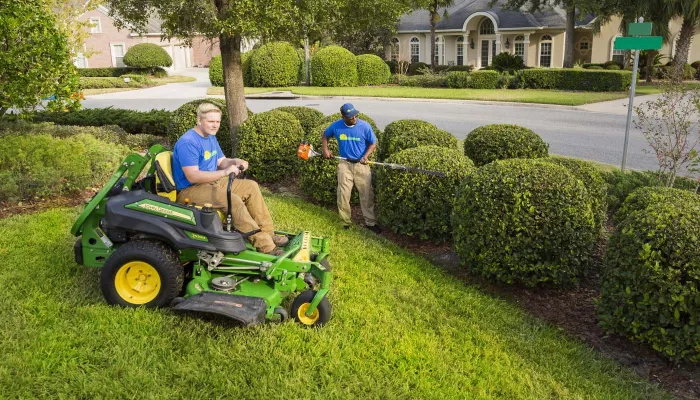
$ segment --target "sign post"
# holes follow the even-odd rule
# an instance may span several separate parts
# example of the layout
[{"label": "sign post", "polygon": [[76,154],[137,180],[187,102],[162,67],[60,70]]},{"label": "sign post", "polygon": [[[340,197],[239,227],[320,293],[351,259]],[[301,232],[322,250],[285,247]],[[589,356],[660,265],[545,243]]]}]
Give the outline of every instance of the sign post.
[{"label": "sign post", "polygon": [[638,23],[630,23],[628,26],[628,33],[630,37],[617,37],[614,44],[614,50],[634,50],[635,52],[628,108],[622,161],[621,168],[622,172],[625,172],[630,130],[635,92],[638,72],[639,56],[640,50],[659,50],[662,46],[662,37],[658,36],[651,36],[652,27],[652,23],[643,23],[643,18],[639,17]]}]

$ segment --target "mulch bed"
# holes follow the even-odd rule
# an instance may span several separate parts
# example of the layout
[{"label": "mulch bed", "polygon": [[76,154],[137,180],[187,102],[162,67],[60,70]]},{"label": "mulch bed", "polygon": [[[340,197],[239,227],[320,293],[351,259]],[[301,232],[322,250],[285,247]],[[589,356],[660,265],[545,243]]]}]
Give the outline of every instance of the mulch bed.
[{"label": "mulch bed", "polygon": [[[594,301],[599,295],[600,276],[592,270],[575,288],[532,288],[494,283],[470,273],[461,266],[450,242],[437,243],[396,234],[385,228],[381,236],[427,259],[466,284],[477,287],[483,292],[495,297],[507,300],[534,316],[561,330],[570,337],[586,344],[604,356],[611,358],[632,369],[641,377],[659,385],[680,399],[700,399],[700,365],[686,363],[676,364],[669,362],[648,346],[632,342],[624,337],[605,333],[597,324]],[[52,208],[82,205],[91,198],[95,191],[87,191],[77,195],[32,200],[19,203],[0,203],[0,219],[14,215],[38,212]],[[268,187],[273,192],[282,191],[289,195],[304,197],[292,183]],[[353,220],[361,227],[362,217],[359,207],[353,207]],[[596,252],[597,261],[593,267],[599,266],[604,248],[604,243],[600,243]]]}]

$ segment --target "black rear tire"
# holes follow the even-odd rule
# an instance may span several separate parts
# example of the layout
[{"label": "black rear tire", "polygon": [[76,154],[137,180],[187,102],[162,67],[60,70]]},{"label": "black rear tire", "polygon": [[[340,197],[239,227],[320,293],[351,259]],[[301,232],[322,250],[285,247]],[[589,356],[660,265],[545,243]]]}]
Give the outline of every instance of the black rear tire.
[{"label": "black rear tire", "polygon": [[326,296],[323,298],[314,312],[310,317],[305,315],[306,310],[310,305],[317,291],[307,290],[298,295],[292,303],[291,314],[295,321],[306,326],[321,326],[329,321],[331,314],[331,305]]},{"label": "black rear tire", "polygon": [[130,307],[145,307],[150,308],[168,306],[175,297],[181,292],[184,281],[184,270],[176,253],[168,246],[162,242],[141,240],[128,242],[117,249],[106,261],[101,271],[100,284],[103,295],[109,304]]}]

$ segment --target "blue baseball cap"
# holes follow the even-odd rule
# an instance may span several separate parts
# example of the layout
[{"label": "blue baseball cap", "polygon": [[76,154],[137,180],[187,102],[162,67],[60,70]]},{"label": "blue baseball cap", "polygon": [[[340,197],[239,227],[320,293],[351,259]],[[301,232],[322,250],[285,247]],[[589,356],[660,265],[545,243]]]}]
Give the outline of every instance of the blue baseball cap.
[{"label": "blue baseball cap", "polygon": [[342,115],[347,118],[351,118],[359,114],[359,111],[355,109],[353,105],[349,103],[345,103],[347,104],[342,105],[340,109]]}]

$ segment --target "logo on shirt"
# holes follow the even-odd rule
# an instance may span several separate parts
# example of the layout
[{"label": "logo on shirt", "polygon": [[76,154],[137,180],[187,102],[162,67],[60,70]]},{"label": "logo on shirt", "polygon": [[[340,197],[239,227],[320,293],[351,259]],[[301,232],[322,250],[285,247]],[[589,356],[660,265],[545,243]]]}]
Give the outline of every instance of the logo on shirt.
[{"label": "logo on shirt", "polygon": [[206,151],[205,150],[204,156],[204,160],[208,160],[212,157],[217,155],[217,150],[212,151],[214,152]]},{"label": "logo on shirt", "polygon": [[342,141],[361,141],[361,139],[356,137],[349,137],[344,133],[343,133],[339,135],[339,140]]}]

